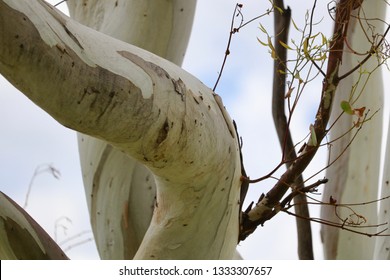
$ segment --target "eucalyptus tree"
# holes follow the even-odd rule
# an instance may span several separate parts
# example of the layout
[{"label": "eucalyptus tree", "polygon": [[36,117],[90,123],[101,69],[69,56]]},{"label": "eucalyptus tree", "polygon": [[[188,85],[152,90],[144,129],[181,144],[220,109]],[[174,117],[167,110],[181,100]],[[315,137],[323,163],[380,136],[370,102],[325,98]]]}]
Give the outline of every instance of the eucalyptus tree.
[{"label": "eucalyptus tree", "polygon": [[[333,199],[345,204],[344,196],[352,202],[376,198],[378,184],[381,129],[380,113],[367,119],[359,114],[364,106],[375,111],[381,104],[380,71],[372,71],[385,60],[381,47],[384,41],[385,28],[382,20],[386,6],[384,1],[376,0],[374,6],[365,1],[341,0],[336,5],[334,15],[335,28],[333,36],[323,40],[324,51],[312,43],[316,36],[311,30],[315,23],[310,22],[310,32],[303,34],[305,39],[296,48],[299,59],[315,66],[324,80],[317,115],[308,131],[309,135],[301,149],[295,154],[295,144],[289,140],[289,126],[282,105],[275,105],[274,115],[284,155],[280,166],[285,164],[289,167],[268,192],[246,210],[241,209],[249,184],[254,183],[246,174],[242,158],[240,136],[220,97],[193,76],[180,68],[189,39],[196,4],[194,0],[149,1],[121,0],[67,1],[71,19],[43,1],[1,0],[0,5],[1,48],[0,53],[0,72],[19,90],[63,125],[77,131],[82,171],[92,227],[100,256],[104,259],[237,259],[236,245],[280,211],[288,212],[293,198],[299,219],[300,258],[312,258],[310,225],[305,196],[327,180],[322,180],[304,187],[302,175],[331,129],[333,139],[328,144],[333,146],[331,157],[340,161],[330,160],[329,185],[325,192],[324,201],[333,200],[323,208],[334,210],[339,206]],[[6,196],[1,196],[1,258],[67,258],[62,251],[26,213]],[[266,45],[275,61],[275,98],[279,104],[295,95],[292,85],[286,88],[286,79],[292,76],[302,91],[305,81],[289,68],[284,54],[291,48],[288,37],[272,42],[273,38],[288,34],[289,10],[282,1],[272,1],[266,14],[273,13],[277,20],[275,36],[269,36]],[[339,233],[341,227],[361,225],[340,221],[336,219],[336,233],[323,229],[327,257],[372,258],[375,244],[366,240],[350,241],[351,237]],[[365,176],[368,182],[352,178],[351,183],[343,176],[351,174],[347,170],[371,172]],[[362,193],[366,185],[372,185],[369,197],[348,188],[362,183]],[[348,256],[336,253],[347,250],[340,246],[355,246],[359,247]],[[368,143],[377,149],[367,156],[361,147]],[[375,211],[373,206],[363,217],[372,221]],[[374,86],[376,98],[363,93]],[[341,102],[344,106],[341,111],[330,110]],[[324,221],[335,219],[324,211]],[[386,213],[387,203],[384,199],[381,212]],[[337,192],[341,181],[346,191]],[[235,12],[240,13],[241,4],[237,4]],[[231,35],[240,30],[232,27]],[[278,27],[279,19],[285,23]],[[377,258],[387,257],[378,253]],[[382,246],[375,250],[383,252]]]},{"label": "eucalyptus tree", "polygon": [[[363,109],[365,115],[370,109],[375,116],[366,124],[360,127],[358,114],[340,116],[344,112],[341,106],[334,106],[331,118],[334,127],[331,132],[330,142],[336,141],[329,150],[329,161],[334,162],[327,170],[326,177],[330,180],[324,190],[324,201],[328,202],[331,197],[341,204],[355,204],[377,200],[380,178],[380,167],[384,94],[382,72],[378,67],[387,59],[380,54],[386,49],[377,48],[378,44],[383,38],[387,24],[383,22],[388,4],[384,1],[363,1],[361,9],[356,9],[353,13],[348,27],[346,40],[348,43],[344,48],[343,62],[340,68],[340,72],[348,73],[355,67],[359,67],[358,71],[353,71],[339,87],[336,93],[335,101],[336,105],[346,102],[354,108]],[[323,225],[321,232],[324,243],[325,258],[354,259],[373,259],[375,243],[384,241],[389,238],[372,238],[336,228]],[[376,225],[380,223],[389,222],[389,218],[382,215],[378,216],[377,203],[355,205],[351,208],[327,206],[322,207],[321,218],[336,223],[345,223],[357,226],[364,224]],[[382,197],[388,196],[388,187],[384,184]],[[372,51],[375,55],[369,56]],[[384,200],[382,204],[389,203]],[[367,60],[362,64],[363,59]]]}]

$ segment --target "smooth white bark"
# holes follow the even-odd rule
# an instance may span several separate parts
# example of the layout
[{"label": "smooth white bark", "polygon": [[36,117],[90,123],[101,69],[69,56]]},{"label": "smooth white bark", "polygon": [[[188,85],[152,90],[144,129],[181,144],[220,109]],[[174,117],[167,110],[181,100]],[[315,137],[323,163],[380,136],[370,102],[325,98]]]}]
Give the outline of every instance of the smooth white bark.
[{"label": "smooth white bark", "polygon": [[217,97],[199,81],[173,64],[147,52],[89,29],[61,15],[41,1],[0,1],[1,39],[4,43],[0,51],[0,72],[26,95],[63,125],[104,140],[146,165],[157,177],[157,195],[156,206],[151,225],[135,258],[160,258],[224,259],[233,257],[237,243],[239,206],[240,166],[238,143],[231,120]]},{"label": "smooth white bark", "polygon": [[196,0],[157,0],[159,1],[147,0],[142,1],[134,0],[105,0],[107,1],[94,0],[85,2],[73,0],[67,2],[69,8],[70,16],[84,25],[88,26],[113,37],[132,44],[169,60],[178,65],[182,63],[188,43],[189,38],[191,31],[196,4]]},{"label": "smooth white bark", "polygon": [[[106,259],[124,259],[132,258],[136,252],[150,223],[154,207],[156,193],[154,176],[146,167],[105,142],[86,135],[78,134],[81,166],[94,235],[101,258]],[[177,65],[181,65],[187,45],[191,31],[196,1],[192,0],[158,1],[135,1],[131,0],[121,1],[67,1],[71,17],[81,23],[106,34],[154,53],[171,61]],[[123,207],[111,207],[113,200]],[[109,219],[111,224],[106,225]]]},{"label": "smooth white bark", "polygon": [[[374,56],[357,71],[341,82],[337,91],[332,111],[331,124],[336,120],[341,113],[340,103],[344,100],[350,101],[353,108],[367,107],[365,113],[370,110],[369,116],[379,110],[371,120],[365,124],[348,149],[344,151],[356,132],[357,128],[330,145],[330,163],[343,154],[326,172],[326,176],[329,180],[324,189],[323,201],[329,202],[330,198],[336,199],[338,203],[355,203],[371,201],[377,199],[380,164],[382,128],[383,90],[382,71],[378,69],[372,73],[379,63],[378,57]],[[384,31],[384,22],[385,12],[388,4],[381,0],[364,1],[361,9],[355,11],[355,15],[361,20],[352,19],[349,25],[347,43],[340,72],[341,75],[354,67],[363,59],[374,44],[378,43]],[[372,259],[375,239],[327,226],[322,226],[321,235],[324,245],[325,259]],[[323,206],[321,210],[321,218],[335,222],[344,223],[335,216],[335,209],[342,219],[350,218],[357,222],[361,220],[349,210],[341,207],[336,209],[332,206]],[[331,132],[330,142],[341,136],[351,128],[357,120],[357,117],[344,114],[336,123]],[[364,225],[377,225],[377,204],[371,204],[352,207],[356,212],[364,217],[367,221]],[[358,53],[354,54],[351,49]]]},{"label": "smooth white bark", "polygon": [[[387,139],[383,175],[382,182],[382,186],[380,198],[385,198],[390,196],[390,136],[390,131],[389,129]],[[374,259],[383,259],[390,260],[390,236],[383,236],[385,237],[376,238],[374,254]],[[390,235],[390,199],[388,198],[381,201],[379,211],[378,217],[378,221],[382,223],[386,223],[387,230],[383,234]]]}]

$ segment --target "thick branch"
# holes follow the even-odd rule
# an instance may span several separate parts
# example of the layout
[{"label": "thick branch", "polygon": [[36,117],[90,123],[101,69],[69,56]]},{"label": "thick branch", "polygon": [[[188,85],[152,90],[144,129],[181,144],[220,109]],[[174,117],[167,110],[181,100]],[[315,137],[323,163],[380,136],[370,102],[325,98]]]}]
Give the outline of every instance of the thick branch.
[{"label": "thick branch", "polygon": [[[150,224],[154,208],[156,196],[155,178],[148,168],[104,141],[79,133],[78,141],[82,174],[95,239],[101,259],[132,259],[137,251]],[[180,66],[189,40],[197,0],[162,1],[148,0],[127,0],[123,1],[111,0],[91,0],[87,2],[76,0],[68,0],[69,13],[73,19],[98,31],[156,54]],[[110,227],[105,226],[110,219]],[[96,13],[105,15],[97,17]]]},{"label": "thick branch", "polygon": [[[220,145],[222,130],[236,144],[234,128],[225,110],[210,90],[196,79],[178,67],[156,56],[87,28],[67,18],[60,16],[48,6],[31,4],[38,14],[28,14],[28,7],[24,15],[10,8],[3,1],[1,13],[2,38],[1,61],[0,68],[3,75],[19,88],[31,99],[65,126],[81,132],[101,138],[119,147],[154,168],[159,169],[167,165],[165,157],[170,156],[169,161],[184,156],[169,152],[185,149],[189,162],[195,153],[206,163],[215,162],[210,152],[202,149],[203,145],[213,146],[215,150],[225,150],[226,145]],[[16,8],[22,10],[29,1]],[[187,142],[187,138],[196,140]]]},{"label": "thick branch", "polygon": [[239,193],[241,171],[238,145],[233,124],[219,97],[195,78],[178,67],[152,54],[85,27],[59,14],[51,7],[41,1],[30,1],[18,2],[0,1],[0,23],[2,47],[0,51],[0,72],[38,105],[64,125],[73,129],[105,140],[146,165],[157,177],[157,201],[152,223],[135,258],[210,258],[230,258],[234,255],[238,233]]}]

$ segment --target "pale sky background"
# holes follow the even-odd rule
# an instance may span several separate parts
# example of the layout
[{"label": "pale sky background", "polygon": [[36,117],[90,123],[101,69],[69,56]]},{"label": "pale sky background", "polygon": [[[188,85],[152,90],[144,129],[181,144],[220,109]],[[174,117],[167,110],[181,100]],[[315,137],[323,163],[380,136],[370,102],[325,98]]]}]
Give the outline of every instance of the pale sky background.
[{"label": "pale sky background", "polygon": [[[71,259],[98,259],[95,244],[91,241],[75,246],[79,242],[92,237],[90,230],[88,214],[80,170],[76,137],[76,133],[62,126],[11,86],[4,78],[0,76],[0,189],[23,206],[30,179],[38,165],[51,164],[62,173],[59,180],[55,179],[48,173],[44,173],[35,178],[27,210],[60,244],[69,237],[82,233],[79,237],[62,245],[63,250],[72,245],[74,247],[66,252]],[[237,122],[239,131],[244,141],[244,160],[247,172],[253,178],[261,177],[274,168],[280,161],[281,153],[273,124],[271,111],[272,69],[273,62],[266,48],[257,42],[258,36],[265,42],[265,37],[258,28],[260,23],[273,35],[272,15],[256,21],[246,27],[234,36],[225,70],[216,92],[221,95],[230,114]],[[196,76],[207,85],[212,88],[216,80],[226,47],[232,15],[236,2],[231,0],[198,0],[197,9],[192,34],[183,68]],[[280,213],[239,246],[239,250],[245,259],[297,259],[296,246],[295,221],[293,217]],[[321,86],[321,80],[317,80],[308,88],[292,124],[292,130],[295,140],[301,140],[308,132],[309,125],[313,121]],[[249,0],[242,0],[244,20],[246,21],[264,12],[269,6],[269,1]],[[330,35],[332,26],[325,5],[330,1],[319,1],[316,31],[321,30],[326,36]],[[291,6],[293,18],[299,27],[303,27],[305,14],[311,1],[292,1],[285,1]],[[256,201],[261,193],[266,191],[275,183],[271,179],[260,184],[252,185],[248,198]],[[325,163],[326,149],[320,152],[311,168],[305,174],[306,178],[322,168]],[[315,258],[322,259],[318,225],[313,225],[313,233],[315,248]],[[311,214],[318,217],[319,209],[311,208]],[[296,32],[290,32],[297,42],[300,38]],[[60,8],[66,10],[66,4],[61,4]],[[387,108],[383,115],[388,118]]]}]

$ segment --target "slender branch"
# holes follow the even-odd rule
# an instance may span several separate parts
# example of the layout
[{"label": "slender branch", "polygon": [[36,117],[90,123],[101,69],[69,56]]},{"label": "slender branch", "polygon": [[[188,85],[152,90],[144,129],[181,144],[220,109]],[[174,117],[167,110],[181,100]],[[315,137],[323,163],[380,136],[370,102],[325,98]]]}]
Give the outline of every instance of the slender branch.
[{"label": "slender branch", "polygon": [[[291,206],[286,208],[285,208],[287,204],[291,202],[297,195],[302,194],[311,193],[317,190],[317,186],[318,188],[319,186],[327,183],[328,181],[328,179],[324,178],[326,179],[321,179],[314,183],[308,186],[297,189],[293,191],[281,201],[280,205],[281,209],[289,209]],[[291,205],[295,207],[296,206],[296,202],[293,202],[295,203]],[[309,205],[309,204],[306,200],[304,204]],[[302,216],[300,217],[305,217],[303,216]]]},{"label": "slender branch", "polygon": [[239,237],[244,239],[254,231],[258,225],[264,224],[271,216],[272,212],[289,188],[294,185],[296,180],[308,166],[320,146],[320,144],[327,133],[327,126],[330,116],[331,109],[335,92],[339,82],[338,70],[341,63],[344,46],[344,31],[349,21],[351,12],[353,8],[351,5],[348,5],[349,0],[340,0],[337,5],[336,12],[336,17],[334,35],[330,41],[330,45],[329,56],[326,74],[323,82],[323,86],[321,94],[321,99],[314,123],[312,126],[311,132],[317,141],[309,141],[301,154],[286,171],[270,191],[257,203],[253,209],[249,209],[245,214],[243,224],[243,228]]},{"label": "slender branch", "polygon": [[[366,228],[377,228],[385,226],[389,226],[387,222],[371,225],[364,225],[361,223],[357,223],[353,221],[349,221],[348,218],[343,218],[336,214],[340,222],[334,222],[326,220],[320,218],[316,218],[310,217],[309,220],[313,222],[319,223],[330,226],[335,227],[355,233],[368,236],[368,237],[377,236],[390,236],[389,234],[382,234],[388,229],[386,228],[375,233],[370,233],[358,231],[352,228],[357,228],[361,229]],[[364,217],[354,211],[351,207],[356,206],[362,206],[379,202],[390,198],[390,196],[386,196],[381,198],[369,201],[356,203],[344,204],[339,204],[334,200],[330,197],[330,202],[323,202],[312,198],[310,198],[316,202],[308,202],[309,205],[317,205],[333,207],[335,208],[335,212],[337,212],[337,208],[343,207],[347,208],[351,211],[353,215],[361,219],[366,222]],[[298,217],[298,215],[288,211],[288,210],[295,205],[291,204],[286,207],[286,203],[284,204],[281,203],[279,211],[281,211],[293,216]],[[321,183],[319,181],[311,186]],[[307,192],[311,191],[306,186]],[[306,219],[306,217],[301,217],[299,218]],[[284,201],[288,199],[286,198]]]},{"label": "slender branch", "polygon": [[[250,20],[246,22],[244,22],[244,18],[242,13],[241,10],[243,6],[243,4],[241,4],[237,3],[234,10],[232,18],[231,23],[228,41],[223,60],[218,76],[213,88],[214,93],[219,82],[226,64],[227,58],[230,53],[230,47],[233,35],[239,32],[241,28],[242,28],[260,18],[266,15],[269,15],[273,9],[268,10],[262,14],[253,18]],[[240,23],[238,27],[234,27],[235,17],[236,17],[240,15],[241,19]]]},{"label": "slender branch", "polygon": [[[280,42],[287,44],[288,40],[288,35],[291,17],[291,11],[289,7],[285,9],[283,0],[276,0],[275,5],[279,8],[274,11],[274,18],[275,40],[274,45],[277,59],[274,60],[273,96],[272,101],[272,113],[280,144],[283,150],[284,155],[283,160],[287,160],[286,164],[288,169],[291,165],[293,160],[297,158],[294,145],[285,113],[286,74],[287,64],[287,50]],[[314,259],[312,244],[312,239],[310,221],[306,219],[296,219],[297,226],[298,248],[298,255],[300,259]],[[305,193],[298,193],[294,196],[294,200],[297,206],[295,208],[296,213],[301,216],[310,217],[309,210],[307,206]],[[302,175],[299,175],[295,182],[296,188],[304,185]]]},{"label": "slender branch", "polygon": [[237,15],[237,11],[238,11],[238,15],[241,15],[241,22],[240,27],[242,24],[243,19],[241,11],[242,4],[239,4],[237,3],[234,10],[231,22],[229,37],[225,53],[222,65],[217,79],[215,84],[213,88],[213,92],[215,92],[217,86],[222,75],[227,59],[227,57],[230,53],[230,46],[233,34],[235,34],[237,31],[238,33],[238,28],[234,28],[234,20]]},{"label": "slender branch", "polygon": [[63,0],[54,5],[54,7],[55,7],[67,1],[68,0]]},{"label": "slender branch", "polygon": [[[296,202],[292,204],[290,202],[300,195],[305,194],[305,197],[307,197],[306,194],[309,193],[315,192],[317,189],[317,187],[328,182],[328,180],[326,179],[322,179],[308,186],[293,190],[290,194],[283,199],[280,203],[276,205],[271,213],[267,215],[267,218],[270,219],[272,218],[281,211],[285,212],[292,207],[297,208],[298,204],[299,203],[305,203],[307,207],[311,204],[307,202],[307,200],[304,202]],[[297,220],[308,220],[310,223],[310,216],[301,216],[296,213],[296,216]],[[314,254],[313,257],[314,259]]]},{"label": "slender branch", "polygon": [[[380,231],[373,233],[363,232],[356,230],[353,229],[343,224],[335,223],[321,219],[317,218],[309,218],[310,221],[322,224],[329,226],[336,227],[341,229],[344,230],[358,234],[363,235],[370,237],[379,236],[390,236],[390,234],[382,234],[389,228],[386,228]],[[292,216],[298,217],[298,215],[292,212],[285,210],[280,210]],[[377,225],[373,225],[373,227],[385,226],[387,224],[379,224]],[[305,219],[304,217],[300,217],[300,218]]]},{"label": "slender branch", "polygon": [[54,178],[59,179],[61,174],[59,170],[58,170],[50,164],[43,164],[38,166],[37,166],[32,177],[31,178],[25,198],[25,203],[24,201],[23,209],[26,209],[28,205],[28,202],[32,188],[34,182],[37,176],[45,172],[51,173],[52,174]]},{"label": "slender branch", "polygon": [[[313,25],[314,25],[314,12],[317,4],[317,0],[315,0],[313,4],[311,14],[309,28],[309,33],[306,39],[305,37],[305,39],[307,42],[307,44],[310,38],[311,38]],[[315,61],[316,60],[311,59],[310,60],[312,63],[317,69],[324,77],[326,76],[322,69]]]},{"label": "slender branch", "polygon": [[359,63],[349,71],[348,72],[343,74],[344,75],[340,75],[339,79],[341,80],[347,77],[359,69],[376,53],[378,49],[383,43],[385,39],[385,38],[390,30],[390,26],[389,24],[384,34],[379,42],[376,46],[373,46],[369,52],[369,54]]}]

